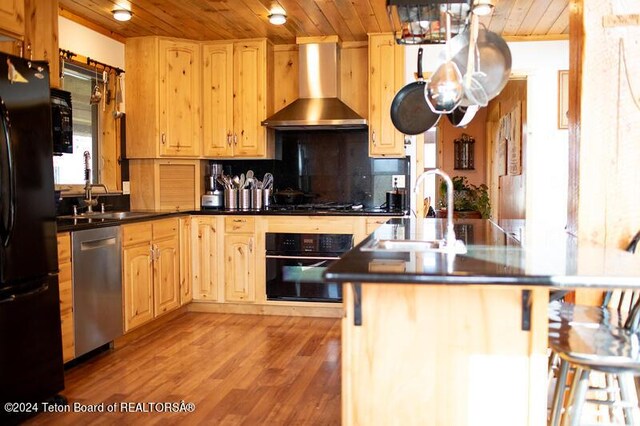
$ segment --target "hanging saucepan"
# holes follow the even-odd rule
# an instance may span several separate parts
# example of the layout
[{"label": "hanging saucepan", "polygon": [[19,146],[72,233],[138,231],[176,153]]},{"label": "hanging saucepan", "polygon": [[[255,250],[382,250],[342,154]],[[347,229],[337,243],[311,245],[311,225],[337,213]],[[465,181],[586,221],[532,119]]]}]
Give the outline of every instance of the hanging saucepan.
[{"label": "hanging saucepan", "polygon": [[[489,101],[498,95],[507,83],[511,73],[512,59],[510,50],[504,39],[497,34],[486,29],[485,27],[479,30],[477,41],[476,52],[477,58],[474,78],[482,85],[487,95]],[[470,36],[469,30],[466,30],[451,39],[452,59],[457,65],[464,76],[467,70]],[[463,99],[462,105],[468,106],[470,104],[468,100]],[[441,54],[443,61],[444,59],[443,54]]]},{"label": "hanging saucepan", "polygon": [[395,96],[392,102],[390,112],[392,122],[396,129],[406,135],[417,135],[425,132],[435,125],[440,117],[440,115],[432,112],[427,103],[424,92],[427,83],[423,80],[422,67],[422,60],[423,50],[419,47],[418,54],[417,70],[418,72],[418,80],[404,86]]},{"label": "hanging saucepan", "polygon": [[455,110],[447,115],[448,119],[454,127],[466,127],[472,120],[475,116],[480,107],[476,105],[466,106],[459,105]]}]

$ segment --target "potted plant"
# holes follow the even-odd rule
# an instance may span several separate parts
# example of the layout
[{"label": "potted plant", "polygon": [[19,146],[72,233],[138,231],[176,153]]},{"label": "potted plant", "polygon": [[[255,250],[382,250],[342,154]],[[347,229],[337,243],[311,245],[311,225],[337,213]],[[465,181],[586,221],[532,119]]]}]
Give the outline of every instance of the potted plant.
[{"label": "potted plant", "polygon": [[[467,177],[461,176],[454,176],[452,179],[454,190],[454,215],[460,217],[462,216],[471,218],[474,217],[486,219],[490,217],[491,211],[491,207],[488,192],[488,187],[484,184],[477,186],[469,183]],[[447,190],[446,183],[443,179],[440,185],[440,201],[441,211],[446,211]]]}]

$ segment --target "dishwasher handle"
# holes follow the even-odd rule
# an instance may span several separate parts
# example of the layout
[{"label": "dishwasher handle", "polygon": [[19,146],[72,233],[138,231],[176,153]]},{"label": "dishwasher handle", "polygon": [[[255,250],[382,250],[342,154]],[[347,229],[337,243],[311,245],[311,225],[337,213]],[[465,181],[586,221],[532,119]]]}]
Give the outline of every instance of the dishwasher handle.
[{"label": "dishwasher handle", "polygon": [[80,250],[83,251],[93,250],[102,248],[115,245],[116,243],[116,237],[111,237],[109,238],[101,239],[89,241],[85,241],[81,242],[80,246]]}]

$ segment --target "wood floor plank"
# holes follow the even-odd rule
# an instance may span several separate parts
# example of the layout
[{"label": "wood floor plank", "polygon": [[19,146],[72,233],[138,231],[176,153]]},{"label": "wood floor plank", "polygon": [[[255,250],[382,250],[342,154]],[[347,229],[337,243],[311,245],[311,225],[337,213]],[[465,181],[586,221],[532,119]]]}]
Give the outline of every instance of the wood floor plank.
[{"label": "wood floor plank", "polygon": [[[65,376],[66,388],[63,393],[70,403],[116,405],[118,409],[112,413],[43,413],[28,421],[29,425],[79,424],[84,425],[121,424],[215,424],[226,425],[285,424],[340,425],[340,319],[196,313],[186,313],[167,323],[164,327],[114,350],[99,355],[66,371]],[[143,404],[182,401],[195,403],[195,412],[125,412],[120,406],[125,403]]]}]

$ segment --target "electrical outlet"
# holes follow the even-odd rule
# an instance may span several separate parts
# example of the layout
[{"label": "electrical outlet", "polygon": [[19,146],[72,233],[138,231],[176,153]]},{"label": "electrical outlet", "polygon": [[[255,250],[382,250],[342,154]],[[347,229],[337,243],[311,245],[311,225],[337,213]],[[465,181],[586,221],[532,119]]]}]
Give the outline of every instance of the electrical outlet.
[{"label": "electrical outlet", "polygon": [[405,175],[392,175],[392,179],[391,184],[393,188],[394,183],[397,183],[397,187],[400,188],[404,188],[406,187],[405,182]]},{"label": "electrical outlet", "polygon": [[128,181],[123,181],[122,184],[122,191],[123,195],[130,194],[130,182]]}]

